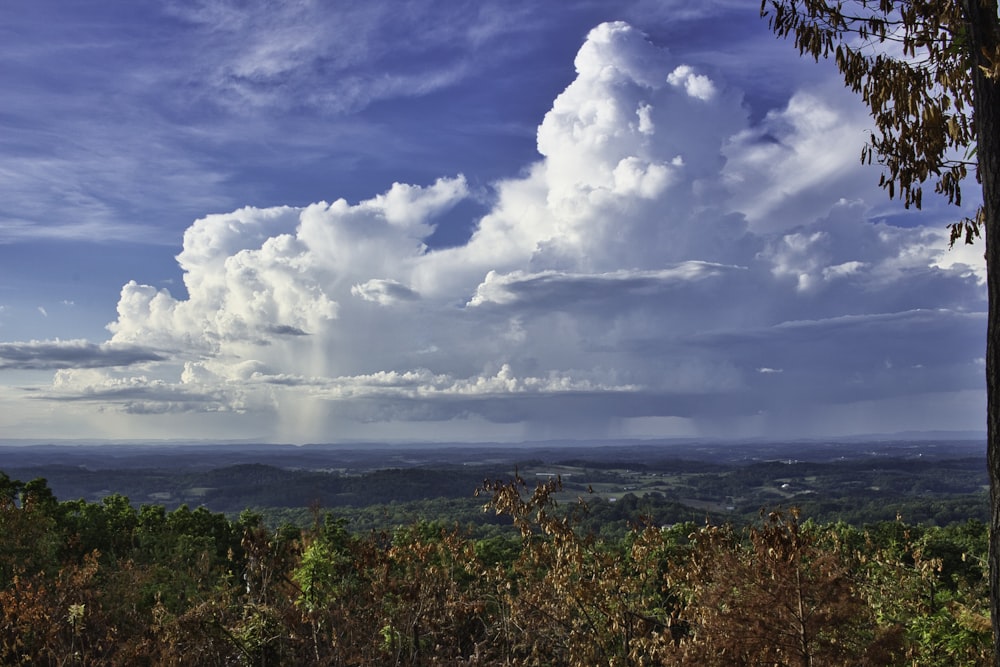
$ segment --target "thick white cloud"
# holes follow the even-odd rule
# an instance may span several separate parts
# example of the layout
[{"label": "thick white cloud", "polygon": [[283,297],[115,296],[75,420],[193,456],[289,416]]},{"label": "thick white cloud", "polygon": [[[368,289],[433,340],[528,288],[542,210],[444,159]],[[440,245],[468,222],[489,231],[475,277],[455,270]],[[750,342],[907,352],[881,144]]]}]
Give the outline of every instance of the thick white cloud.
[{"label": "thick white cloud", "polygon": [[418,299],[419,295],[413,290],[395,280],[371,279],[362,284],[352,286],[351,290],[352,294],[366,300],[385,305],[390,305],[397,301]]},{"label": "thick white cloud", "polygon": [[798,92],[784,108],[770,112],[759,126],[747,129],[732,136],[726,146],[727,165],[723,172],[733,207],[743,213],[754,231],[770,232],[809,223],[822,216],[846,193],[861,193],[878,197],[876,169],[859,166],[860,150],[870,133],[871,123],[859,101],[841,87],[831,85],[819,91]]},{"label": "thick white cloud", "polygon": [[[438,218],[471,194],[463,177],[445,177],[425,187],[395,183],[382,194],[354,204],[341,200],[298,208],[246,209],[199,219],[186,231],[178,262],[184,273],[186,299],[132,281],[123,287],[109,345],[124,352],[156,347],[171,359],[146,358],[141,376],[126,369],[82,369],[67,362],[47,396],[70,405],[118,406],[128,420],[174,412],[246,416],[247,428],[268,439],[331,439],[360,432],[359,424],[392,424],[398,438],[407,438],[406,423],[437,423],[444,437],[510,437],[509,424],[525,424],[522,434],[574,435],[635,432],[628,424],[664,423],[683,432],[723,433],[738,428],[814,434],[803,416],[821,414],[825,405],[855,406],[869,429],[872,404],[948,392],[974,392],[981,383],[982,312],[981,264],[967,254],[948,256],[942,227],[899,227],[871,216],[882,195],[856,167],[863,119],[845,97],[803,91],[753,125],[738,90],[659,49],[626,23],[609,23],[592,30],[575,61],[577,77],[555,101],[538,128],[539,159],[520,175],[495,184],[493,204],[464,245],[440,250],[426,246]],[[263,77],[285,70],[288,54],[262,46],[244,66]],[[906,428],[897,409],[889,430]]]},{"label": "thick white cloud", "polygon": [[691,67],[686,65],[681,65],[676,68],[668,75],[667,80],[671,85],[678,86],[682,86],[688,95],[699,99],[703,101],[709,101],[715,96],[716,92],[714,84],[707,76],[695,73]]}]

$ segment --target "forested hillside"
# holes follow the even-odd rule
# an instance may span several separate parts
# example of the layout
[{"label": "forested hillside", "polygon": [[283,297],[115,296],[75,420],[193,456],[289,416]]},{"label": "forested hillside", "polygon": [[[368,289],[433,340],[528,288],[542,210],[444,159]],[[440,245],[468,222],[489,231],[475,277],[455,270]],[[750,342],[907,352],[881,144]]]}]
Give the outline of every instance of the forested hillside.
[{"label": "forested hillside", "polygon": [[247,507],[262,514],[268,526],[311,524],[310,506],[334,509],[351,531],[388,530],[415,520],[442,520],[475,529],[479,537],[490,535],[499,520],[484,514],[471,492],[485,480],[507,477],[517,471],[526,479],[542,481],[558,475],[564,483],[557,499],[566,503],[583,497],[589,508],[584,527],[608,537],[620,538],[639,515],[661,524],[707,520],[743,524],[756,519],[761,507],[799,506],[803,517],[821,522],[842,520],[855,525],[895,519],[898,515],[908,522],[944,526],[969,519],[988,520],[983,442],[942,440],[921,442],[683,443],[616,442],[604,443],[529,443],[516,446],[398,446],[394,447],[147,445],[0,447],[0,471],[24,481],[43,477],[58,498],[101,502],[107,495],[122,494],[138,505],[205,507],[234,519]]},{"label": "forested hillside", "polygon": [[478,538],[448,522],[416,521],[387,530],[351,531],[342,518],[314,507],[310,525],[268,527],[259,515],[247,510],[235,520],[203,508],[134,506],[121,494],[96,501],[59,501],[44,480],[20,481],[0,473],[0,665],[656,665],[987,665],[991,642],[984,571],[987,528],[977,520],[926,527],[899,520],[853,526],[840,522],[800,521],[795,510],[767,512],[745,529],[722,523],[687,522],[666,526],[637,519],[623,536],[602,536],[583,527],[589,510],[585,503],[565,500],[558,478],[530,484],[521,477],[481,484],[477,502],[510,528]]}]

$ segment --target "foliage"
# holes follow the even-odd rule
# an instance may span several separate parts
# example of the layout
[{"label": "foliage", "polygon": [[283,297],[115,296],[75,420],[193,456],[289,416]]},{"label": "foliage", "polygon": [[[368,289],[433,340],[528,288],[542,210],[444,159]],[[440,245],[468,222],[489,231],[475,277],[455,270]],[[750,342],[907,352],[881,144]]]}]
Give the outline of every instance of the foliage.
[{"label": "foliage", "polygon": [[[995,79],[1000,71],[1000,45],[983,45],[982,64],[976,62],[971,51],[966,4],[960,0],[910,0],[906,2],[862,0],[851,2],[823,0],[762,0],[761,13],[779,37],[792,36],[800,53],[818,59],[833,56],[848,88],[859,94],[870,110],[876,126],[861,154],[862,162],[870,163],[875,156],[885,169],[879,183],[892,198],[898,194],[906,207],[922,207],[922,184],[932,178],[935,191],[959,206],[962,200],[961,183],[975,164],[976,126],[973,71],[980,66]],[[952,225],[952,242],[964,237],[967,243],[979,237],[986,220],[982,208],[975,216]]]},{"label": "foliage", "polygon": [[610,537],[587,528],[588,504],[557,501],[561,485],[557,477],[532,488],[518,475],[480,486],[487,514],[503,516],[517,532],[478,539],[446,522],[416,521],[385,532],[351,533],[343,520],[313,507],[310,527],[266,526],[259,514],[247,511],[234,521],[200,508],[133,507],[119,495],[101,503],[58,502],[41,479],[28,484],[0,477],[5,489],[15,489],[0,506],[0,564],[7,577],[0,585],[0,664],[105,665],[502,665],[921,664],[989,664],[989,633],[985,588],[985,526],[975,520],[940,528],[885,521],[862,529],[843,524],[800,523],[795,512],[773,512],[751,526],[636,523],[625,535]]},{"label": "foliage", "polygon": [[816,58],[833,56],[847,86],[862,96],[877,127],[861,156],[864,162],[876,156],[884,168],[880,183],[893,197],[897,187],[906,206],[921,205],[923,183],[933,178],[935,190],[954,204],[961,204],[961,183],[971,165],[982,190],[982,203],[975,216],[951,225],[951,243],[963,237],[969,243],[985,231],[988,306],[986,365],[987,412],[987,459],[991,493],[990,597],[995,659],[1000,660],[1000,346],[1000,238],[993,227],[1000,223],[1000,7],[995,0],[762,0],[761,13],[778,36],[793,36],[799,52]]},{"label": "foliage", "polygon": [[821,533],[813,526],[800,526],[794,512],[788,515],[772,511],[761,524],[740,534],[729,526],[707,527],[695,535],[692,558],[675,576],[683,593],[685,614],[691,626],[690,636],[682,645],[682,663],[696,665],[739,665],[768,664],[805,665],[836,664],[891,664],[893,651],[879,634],[871,632],[873,615],[856,589],[851,572],[838,549],[820,543]]}]

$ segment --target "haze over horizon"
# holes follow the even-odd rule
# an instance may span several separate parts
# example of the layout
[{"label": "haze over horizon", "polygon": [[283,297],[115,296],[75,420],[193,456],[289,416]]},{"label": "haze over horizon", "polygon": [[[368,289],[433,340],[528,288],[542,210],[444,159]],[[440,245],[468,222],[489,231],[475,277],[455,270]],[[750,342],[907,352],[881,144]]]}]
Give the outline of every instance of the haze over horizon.
[{"label": "haze over horizon", "polygon": [[947,223],[972,213],[979,199],[971,178],[960,209],[928,197],[923,212],[906,211],[877,187],[878,169],[858,161],[872,122],[829,62],[813,64],[771,33],[745,0],[568,2],[556,8],[518,0],[473,3],[377,2],[331,11],[322,4],[176,0],[149,7],[111,1],[88,8],[20,0],[4,8],[0,44],[5,105],[0,124],[0,429],[4,439],[165,439],[327,442],[362,440],[509,441],[608,437],[820,437],[852,434],[984,430],[985,269],[981,246],[948,248]]}]

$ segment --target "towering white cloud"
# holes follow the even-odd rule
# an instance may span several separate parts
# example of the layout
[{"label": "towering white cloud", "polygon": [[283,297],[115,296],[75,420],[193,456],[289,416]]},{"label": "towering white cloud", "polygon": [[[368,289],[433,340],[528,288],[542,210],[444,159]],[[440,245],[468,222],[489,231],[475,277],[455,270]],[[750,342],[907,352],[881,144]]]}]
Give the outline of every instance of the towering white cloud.
[{"label": "towering white cloud", "polygon": [[187,231],[178,261],[184,272],[186,298],[130,281],[121,292],[109,347],[144,363],[142,374],[93,362],[61,371],[47,398],[77,405],[117,405],[133,419],[159,413],[204,411],[246,415],[251,428],[272,439],[330,439],[360,432],[356,424],[392,424],[398,437],[408,437],[407,424],[431,423],[452,437],[510,436],[509,424],[528,424],[530,433],[570,433],[573,421],[598,434],[661,418],[688,430],[715,433],[740,428],[809,432],[800,416],[820,414],[825,405],[869,406],[908,395],[925,406],[934,392],[974,392],[979,388],[983,297],[975,264],[947,260],[944,231],[870,220],[870,174],[856,175],[859,120],[856,107],[803,92],[753,126],[739,91],[658,48],[626,23],[608,23],[593,29],[575,59],[577,77],[556,99],[537,130],[540,158],[519,176],[494,184],[495,200],[466,244],[444,250],[427,247],[438,218],[471,194],[462,176],[445,177],[426,187],[395,183],[381,195],[354,204],[341,200],[299,208],[245,209],[199,219]]}]

